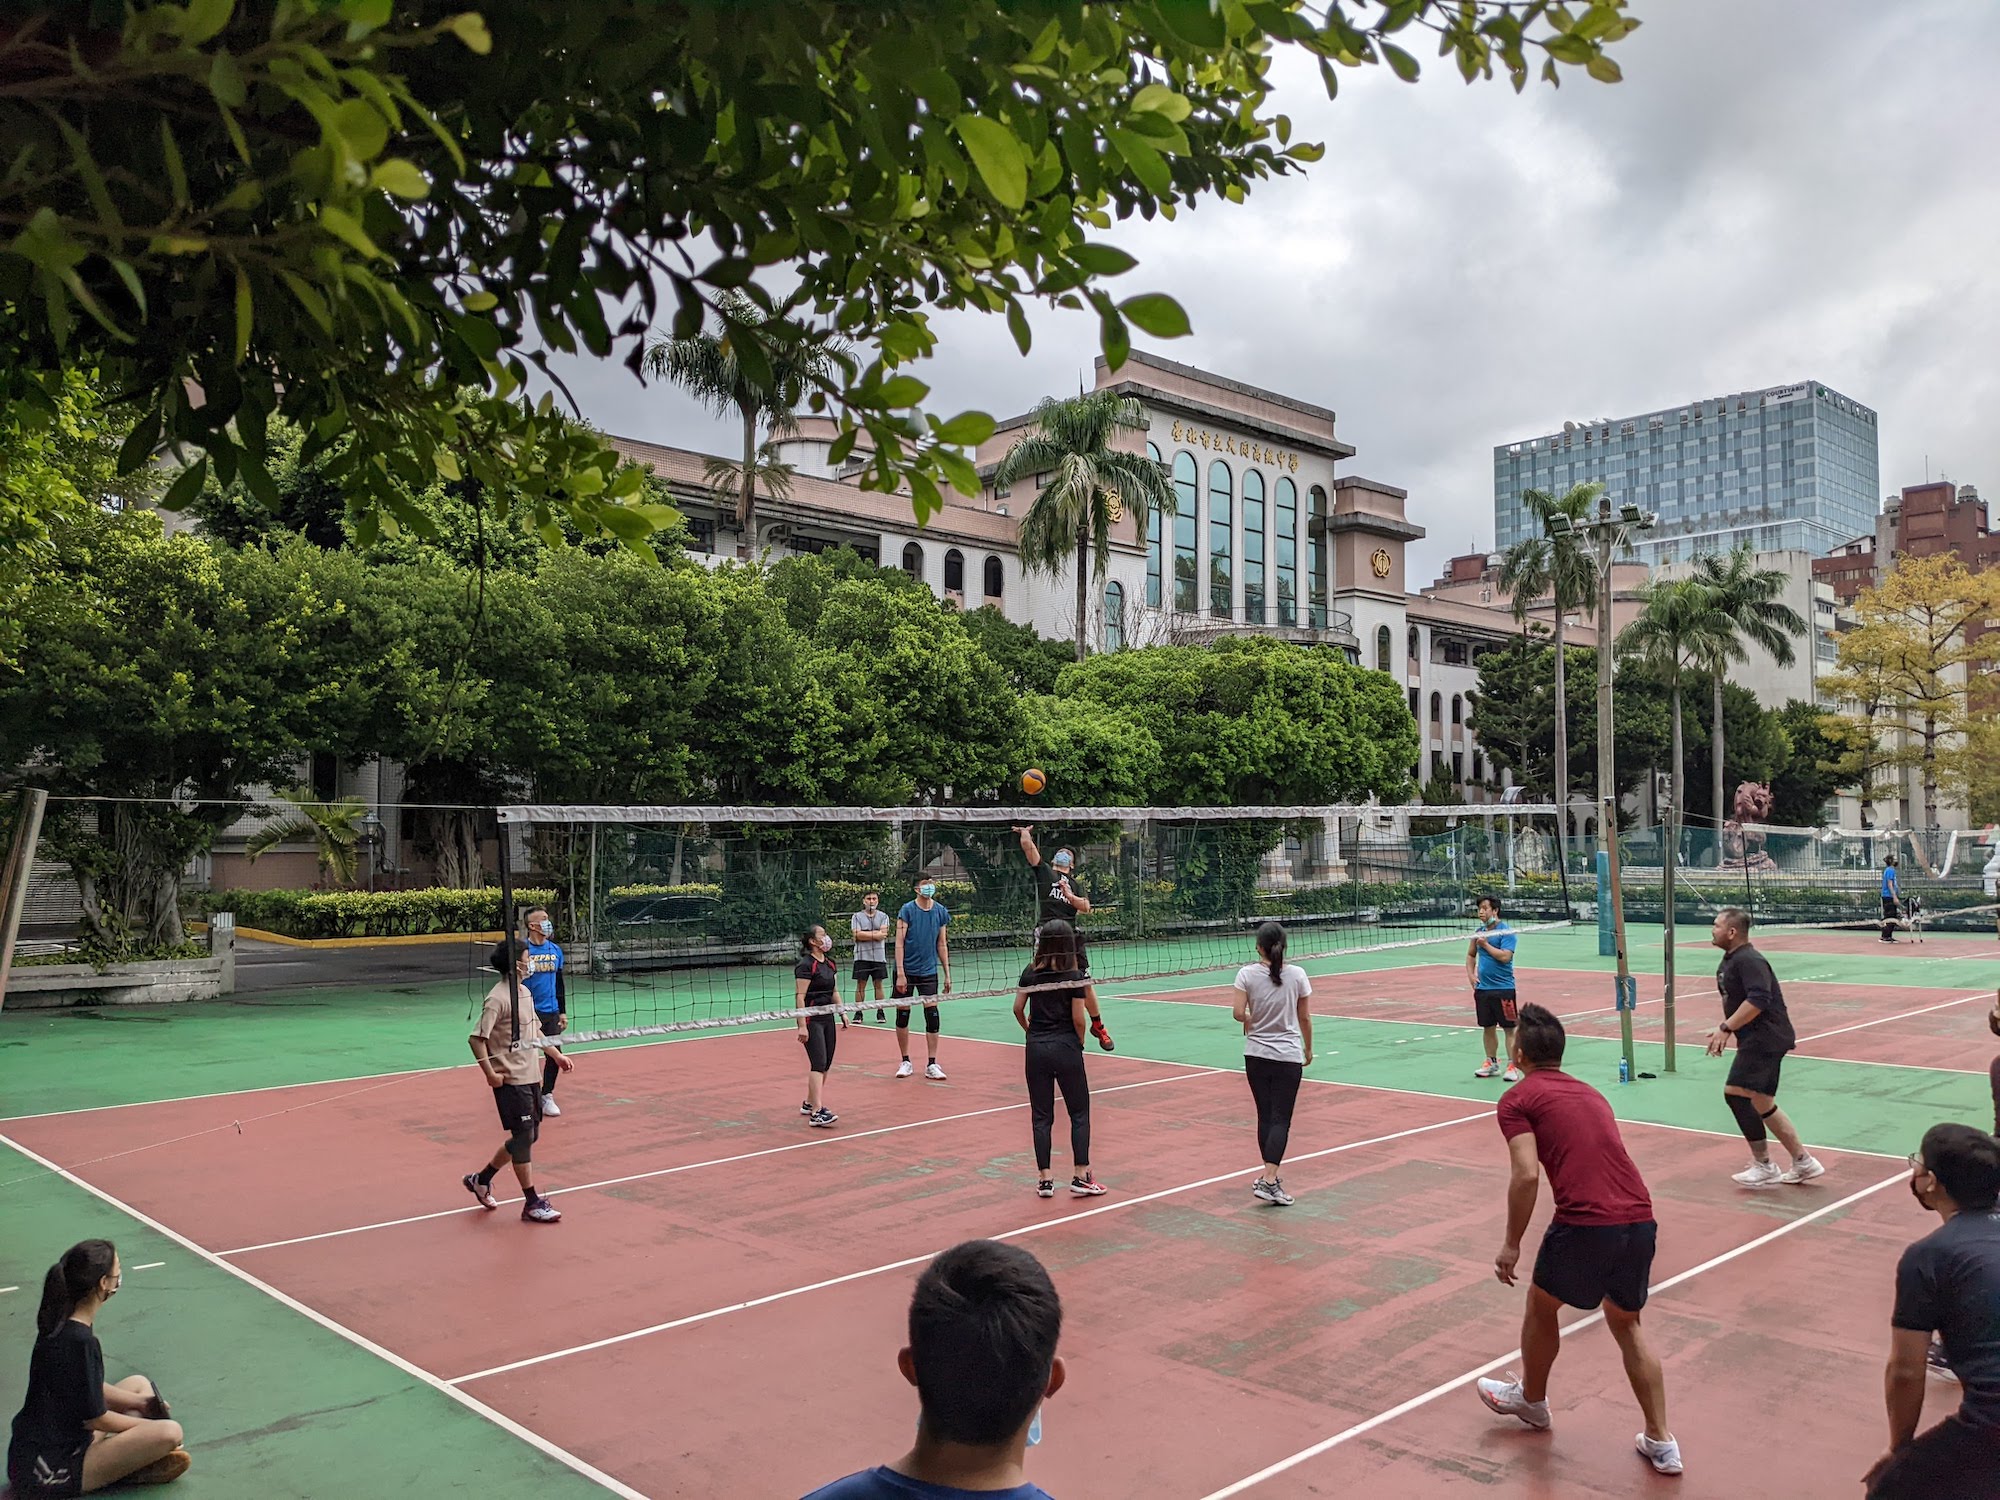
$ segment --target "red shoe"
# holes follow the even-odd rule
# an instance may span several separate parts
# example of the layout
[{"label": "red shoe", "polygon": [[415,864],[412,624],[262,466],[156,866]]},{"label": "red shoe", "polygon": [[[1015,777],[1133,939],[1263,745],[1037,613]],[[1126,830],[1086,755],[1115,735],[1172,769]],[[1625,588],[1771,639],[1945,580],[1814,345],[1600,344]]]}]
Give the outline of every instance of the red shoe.
[{"label": "red shoe", "polygon": [[1114,1043],[1108,1030],[1100,1017],[1091,1020],[1090,1031],[1103,1051],[1110,1052],[1115,1050]]}]

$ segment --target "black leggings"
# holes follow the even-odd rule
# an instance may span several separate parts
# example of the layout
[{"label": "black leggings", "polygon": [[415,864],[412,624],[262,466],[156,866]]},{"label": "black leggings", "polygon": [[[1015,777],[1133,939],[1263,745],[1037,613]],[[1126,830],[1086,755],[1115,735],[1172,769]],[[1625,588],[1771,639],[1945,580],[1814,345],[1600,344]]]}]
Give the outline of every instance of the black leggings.
[{"label": "black leggings", "polygon": [[1038,1169],[1045,1175],[1050,1171],[1055,1089],[1060,1088],[1070,1121],[1071,1156],[1078,1169],[1090,1161],[1090,1101],[1082,1044],[1074,1035],[1062,1036],[1030,1036],[1025,1049],[1026,1079],[1031,1105],[1033,1139]]},{"label": "black leggings", "polygon": [[1991,1066],[1991,1078],[1995,1112],[1995,1133],[2000,1136],[2000,1058],[1996,1058]]},{"label": "black leggings", "polygon": [[1245,1055],[1245,1074],[1257,1108],[1259,1145],[1262,1161],[1274,1165],[1281,1164],[1287,1147],[1293,1112],[1303,1073],[1303,1063],[1275,1060],[1253,1055]]}]

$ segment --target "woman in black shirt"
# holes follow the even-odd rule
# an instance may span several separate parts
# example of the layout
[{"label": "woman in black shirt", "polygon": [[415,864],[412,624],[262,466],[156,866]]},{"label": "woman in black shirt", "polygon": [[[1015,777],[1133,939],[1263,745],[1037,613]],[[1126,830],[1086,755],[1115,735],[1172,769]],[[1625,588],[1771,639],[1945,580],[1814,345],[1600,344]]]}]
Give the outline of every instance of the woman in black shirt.
[{"label": "woman in black shirt", "polygon": [[[800,1110],[812,1127],[830,1128],[839,1118],[823,1104],[823,1082],[832,1065],[836,1042],[836,1015],[832,1011],[815,1015],[799,1014],[797,1035],[806,1052],[808,1063],[807,1097]],[[810,1008],[836,1005],[837,972],[831,958],[832,938],[822,927],[815,926],[801,937],[801,956],[795,967],[795,1006],[802,1012]],[[846,1025],[845,1016],[838,1017],[838,1025]]]},{"label": "woman in black shirt", "polygon": [[1021,976],[1013,1013],[1026,1034],[1025,1063],[1041,1198],[1053,1197],[1055,1189],[1050,1175],[1055,1091],[1060,1088],[1069,1117],[1074,1175],[1069,1190],[1077,1197],[1099,1196],[1107,1190],[1095,1180],[1090,1167],[1090,1106],[1083,1040],[1095,999],[1094,988],[1082,972],[1077,958],[1074,928],[1057,919],[1041,926],[1034,960]]},{"label": "woman in black shirt", "polygon": [[15,1418],[7,1454],[7,1477],[17,1500],[63,1500],[116,1483],[162,1483],[184,1474],[192,1462],[181,1445],[183,1432],[146,1376],[133,1376],[115,1385],[104,1382],[102,1352],[93,1329],[98,1310],[120,1289],[122,1270],[114,1246],[106,1240],[86,1240],[70,1248],[45,1276],[25,1403]]}]

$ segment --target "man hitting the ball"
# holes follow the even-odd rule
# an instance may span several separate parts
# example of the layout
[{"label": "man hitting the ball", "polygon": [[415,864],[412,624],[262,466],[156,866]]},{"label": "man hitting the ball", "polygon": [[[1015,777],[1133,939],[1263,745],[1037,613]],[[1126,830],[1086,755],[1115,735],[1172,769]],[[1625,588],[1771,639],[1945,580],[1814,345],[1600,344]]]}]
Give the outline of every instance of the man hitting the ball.
[{"label": "man hitting the ball", "polygon": [[[1074,928],[1077,963],[1086,980],[1090,975],[1089,958],[1079,917],[1093,910],[1088,897],[1075,890],[1071,882],[1075,867],[1075,851],[1067,847],[1057,848],[1046,867],[1033,837],[1033,824],[1014,826],[1029,868],[1037,872],[1037,911],[1035,939],[1038,946],[1042,927],[1055,920],[1067,922]],[[1091,1033],[1105,1052],[1114,1050],[1114,1042],[1100,1015],[1094,987],[1085,991]],[[1023,789],[1034,795],[1045,783],[1040,771],[1028,771],[1022,778]]]}]

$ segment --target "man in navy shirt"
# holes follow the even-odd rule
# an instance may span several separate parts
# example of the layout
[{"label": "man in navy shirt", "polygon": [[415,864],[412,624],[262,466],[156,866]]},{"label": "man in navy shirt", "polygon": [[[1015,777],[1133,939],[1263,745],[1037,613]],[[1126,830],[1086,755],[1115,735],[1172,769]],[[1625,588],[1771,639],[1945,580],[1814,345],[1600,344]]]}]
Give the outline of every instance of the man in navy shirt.
[{"label": "man in navy shirt", "polygon": [[896,1357],[901,1376],[918,1390],[920,1409],[915,1446],[893,1463],[856,1473],[812,1493],[806,1500],[962,1500],[969,1491],[991,1500],[1052,1500],[1045,1492],[1025,1479],[1025,1451],[1041,1441],[1041,1405],[1063,1387],[1066,1371],[1056,1352],[1063,1318],[1060,1300],[1045,1269],[1029,1251],[995,1241],[976,1239],[941,1253],[919,1277],[908,1312],[908,1344]]},{"label": "man in navy shirt", "polygon": [[[947,932],[951,912],[936,898],[936,882],[926,876],[918,882],[915,899],[904,904],[898,915],[895,944],[895,998],[907,1002],[913,993],[928,1000],[938,995],[941,982],[943,993],[951,994],[949,942]],[[947,1076],[938,1061],[940,1014],[935,1002],[923,1005],[928,1048],[927,1079],[942,1081]],[[914,1072],[909,1053],[910,1006],[906,1002],[896,1009],[895,1028],[902,1059],[895,1077],[910,1077]]]},{"label": "man in navy shirt", "polygon": [[[533,965],[525,980],[543,1034],[550,1037],[559,1036],[566,1030],[566,998],[563,949],[553,941],[553,923],[546,908],[534,908],[527,913],[524,921],[526,950]],[[547,1117],[557,1117],[562,1113],[553,1096],[559,1072],[554,1056],[544,1061],[542,1099],[542,1114]]]},{"label": "man in navy shirt", "polygon": [[[1943,1220],[1941,1227],[1907,1248],[1898,1264],[1890,1356],[1885,1383],[1890,1449],[1865,1478],[1868,1500],[1968,1500],[1995,1495],[2000,1483],[2000,1301],[2000,1142],[1971,1126],[1945,1123],[1929,1129],[1912,1161],[1912,1196]],[[1963,1391],[1959,1411],[1918,1436],[1926,1389],[1926,1355],[1935,1331]]]}]

